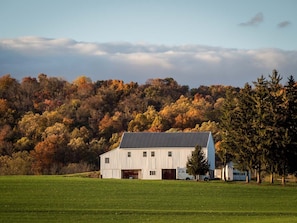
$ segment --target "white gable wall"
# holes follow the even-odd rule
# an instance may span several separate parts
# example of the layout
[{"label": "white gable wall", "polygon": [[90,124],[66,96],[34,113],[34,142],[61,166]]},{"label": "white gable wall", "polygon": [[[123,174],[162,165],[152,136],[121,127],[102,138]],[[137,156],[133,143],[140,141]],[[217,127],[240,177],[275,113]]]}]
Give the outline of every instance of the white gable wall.
[{"label": "white gable wall", "polygon": [[205,148],[204,152],[205,152],[208,162],[209,166],[210,164],[210,169],[214,171],[215,169],[215,147],[213,139],[211,132],[210,135],[208,139],[207,147],[208,149]]},{"label": "white gable wall", "polygon": [[[121,177],[121,171],[119,166],[117,160],[120,160],[120,155],[118,149],[114,149],[101,155],[100,158],[100,164],[101,168],[100,173],[101,171],[101,176],[105,178],[113,178],[120,179]],[[107,164],[106,160],[107,158],[109,162]]]}]

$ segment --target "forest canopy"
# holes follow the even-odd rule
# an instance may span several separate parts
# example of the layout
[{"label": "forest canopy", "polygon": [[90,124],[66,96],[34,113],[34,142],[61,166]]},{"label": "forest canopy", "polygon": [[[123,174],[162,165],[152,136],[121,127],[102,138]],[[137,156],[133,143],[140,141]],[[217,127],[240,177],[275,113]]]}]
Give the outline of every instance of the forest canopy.
[{"label": "forest canopy", "polygon": [[[118,146],[119,141],[123,132],[128,131],[136,132],[141,131],[161,132],[170,131],[212,131],[215,140],[217,153],[221,158],[225,156],[223,152],[227,144],[222,143],[222,134],[227,126],[221,125],[222,116],[226,114],[226,98],[232,92],[232,100],[239,100],[237,97],[244,88],[219,85],[205,86],[189,89],[189,86],[179,85],[173,78],[157,79],[150,79],[144,84],[139,84],[135,82],[125,83],[121,80],[101,80],[93,81],[85,76],[77,77],[72,83],[58,77],[50,77],[45,74],[39,74],[37,78],[31,77],[26,77],[19,81],[8,74],[0,77],[0,174],[61,174],[73,172],[95,170],[99,168],[99,155]],[[292,85],[296,88],[296,82],[291,78]],[[280,85],[281,89],[286,92],[285,86]],[[275,95],[279,94],[280,90],[276,89]]]}]

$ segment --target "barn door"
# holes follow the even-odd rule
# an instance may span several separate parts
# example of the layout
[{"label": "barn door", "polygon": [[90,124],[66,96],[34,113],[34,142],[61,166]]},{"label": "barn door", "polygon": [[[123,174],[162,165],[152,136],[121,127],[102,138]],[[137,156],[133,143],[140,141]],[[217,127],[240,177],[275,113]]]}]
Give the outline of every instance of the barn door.
[{"label": "barn door", "polygon": [[133,170],[124,170],[120,171],[122,172],[122,179],[138,179],[140,178],[141,170],[135,169],[131,169]]},{"label": "barn door", "polygon": [[162,169],[162,179],[166,179],[175,180],[176,178],[176,169]]}]

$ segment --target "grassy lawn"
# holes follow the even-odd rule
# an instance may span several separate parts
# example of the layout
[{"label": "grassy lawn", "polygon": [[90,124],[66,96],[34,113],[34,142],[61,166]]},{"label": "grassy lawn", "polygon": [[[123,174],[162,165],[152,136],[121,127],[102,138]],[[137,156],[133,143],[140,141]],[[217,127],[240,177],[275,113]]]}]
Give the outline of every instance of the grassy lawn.
[{"label": "grassy lawn", "polygon": [[52,176],[2,176],[0,180],[0,222],[123,222],[252,222],[297,222],[297,185],[291,185],[284,187],[277,185],[261,185],[238,183],[227,183],[215,181],[209,182],[177,181],[153,181],[131,180],[114,180],[74,177]]}]

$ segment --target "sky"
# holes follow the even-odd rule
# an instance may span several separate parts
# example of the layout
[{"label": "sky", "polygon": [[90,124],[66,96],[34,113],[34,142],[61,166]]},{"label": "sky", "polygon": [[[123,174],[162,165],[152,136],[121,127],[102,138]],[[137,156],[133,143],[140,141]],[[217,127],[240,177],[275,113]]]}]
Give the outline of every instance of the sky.
[{"label": "sky", "polygon": [[27,76],[37,76],[42,73],[72,81],[78,77],[84,75],[95,81],[99,80],[116,79],[143,84],[147,79],[172,77],[180,84],[194,87],[219,84],[239,86],[256,81],[261,75],[268,76],[273,69],[277,69],[285,81],[290,74],[296,79],[297,67],[297,0],[291,0],[139,0],[0,0],[0,75],[9,74],[19,80]]}]

